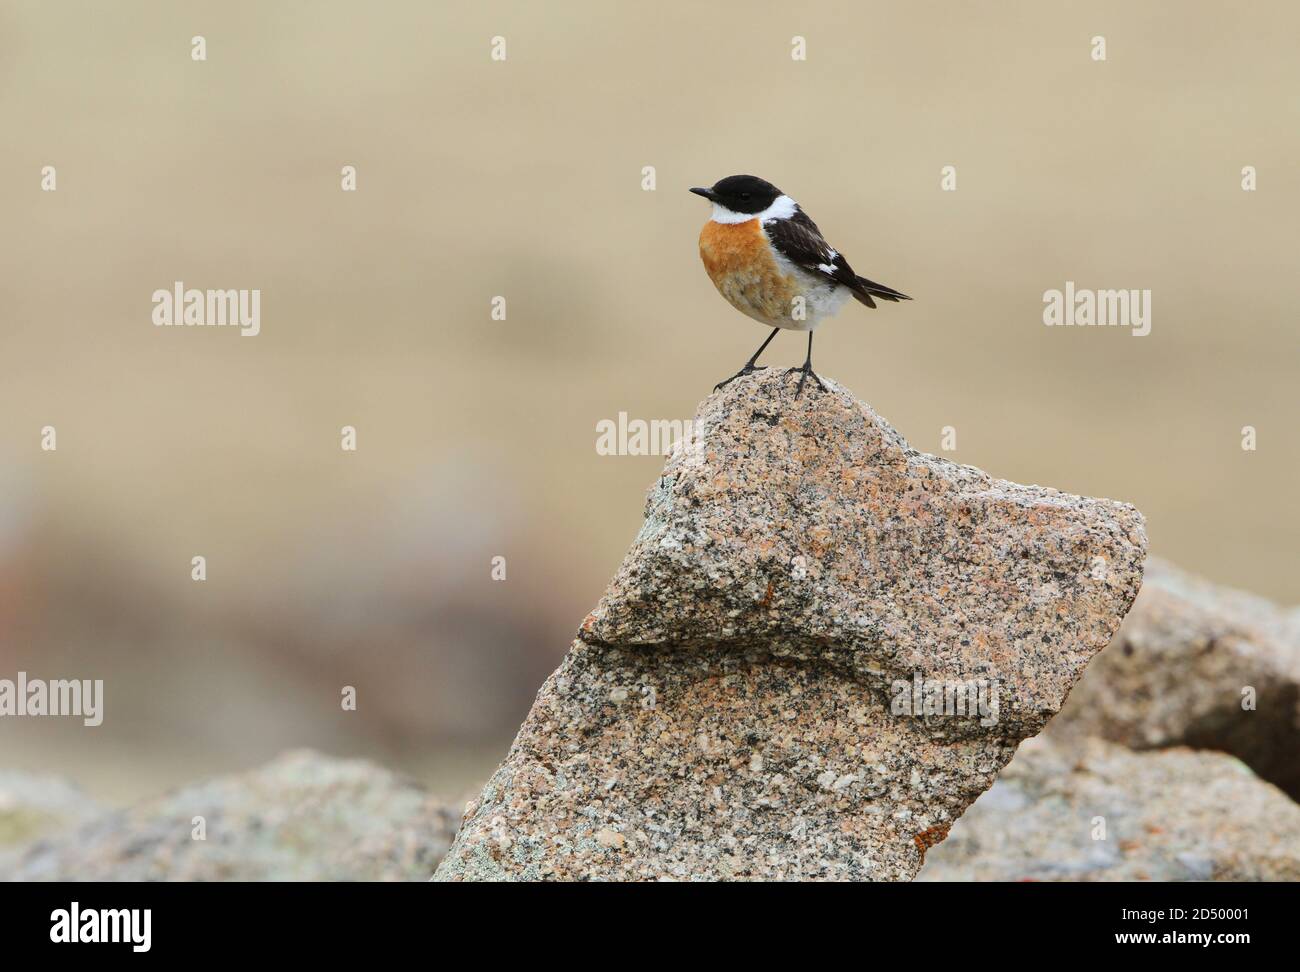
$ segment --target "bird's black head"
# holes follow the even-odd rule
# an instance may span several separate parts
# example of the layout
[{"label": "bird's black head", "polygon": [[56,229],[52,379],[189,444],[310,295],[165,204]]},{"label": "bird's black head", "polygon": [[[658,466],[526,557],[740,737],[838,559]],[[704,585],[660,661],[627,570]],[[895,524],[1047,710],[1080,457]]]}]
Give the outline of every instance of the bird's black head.
[{"label": "bird's black head", "polygon": [[743,214],[756,214],[768,209],[777,198],[784,194],[779,189],[763,179],[750,175],[735,175],[722,179],[710,188],[691,188],[691,192],[702,196],[732,212]]}]

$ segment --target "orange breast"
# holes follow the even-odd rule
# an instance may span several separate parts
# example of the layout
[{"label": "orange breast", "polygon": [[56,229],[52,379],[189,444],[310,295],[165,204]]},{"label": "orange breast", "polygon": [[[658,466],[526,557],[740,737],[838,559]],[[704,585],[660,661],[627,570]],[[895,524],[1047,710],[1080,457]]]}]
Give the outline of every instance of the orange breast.
[{"label": "orange breast", "polygon": [[745,222],[725,224],[709,220],[702,229],[700,236],[700,252],[707,271],[711,277],[716,274],[748,269],[755,264],[765,262],[772,263],[767,241],[756,218]]},{"label": "orange breast", "polygon": [[774,326],[790,322],[794,297],[801,293],[798,281],[782,272],[773,257],[765,235],[757,218],[740,223],[724,224],[709,220],[701,231],[699,242],[701,258],[709,276],[721,294],[737,309],[756,319]]}]

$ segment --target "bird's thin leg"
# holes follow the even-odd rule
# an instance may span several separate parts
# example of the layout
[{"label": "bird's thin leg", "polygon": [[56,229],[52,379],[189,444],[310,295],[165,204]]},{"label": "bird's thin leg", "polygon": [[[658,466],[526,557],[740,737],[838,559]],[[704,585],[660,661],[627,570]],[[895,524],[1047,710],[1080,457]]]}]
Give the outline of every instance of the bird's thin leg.
[{"label": "bird's thin leg", "polygon": [[781,328],[774,328],[769,335],[741,369],[734,375],[715,385],[715,391],[719,390],[726,385],[738,378],[758,370],[763,370],[767,366],[756,366],[755,363],[757,359],[776,335]]},{"label": "bird's thin leg", "polygon": [[801,368],[795,369],[790,369],[790,371],[799,371],[801,375],[796,392],[796,399],[800,396],[804,384],[807,378],[811,376],[821,390],[826,392],[826,387],[817,375],[812,371],[811,356],[813,336],[813,332],[809,331],[808,350],[805,362]]}]

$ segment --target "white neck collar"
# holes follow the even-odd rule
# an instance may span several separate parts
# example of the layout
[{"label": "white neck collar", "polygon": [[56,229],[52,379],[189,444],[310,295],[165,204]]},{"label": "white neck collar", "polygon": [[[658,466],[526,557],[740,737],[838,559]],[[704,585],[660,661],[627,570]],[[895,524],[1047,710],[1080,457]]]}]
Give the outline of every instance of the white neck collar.
[{"label": "white neck collar", "polygon": [[757,219],[762,223],[777,219],[787,219],[794,215],[798,204],[789,196],[781,195],[766,209],[758,213],[736,213],[715,202],[713,208],[712,221],[724,224],[735,224]]}]

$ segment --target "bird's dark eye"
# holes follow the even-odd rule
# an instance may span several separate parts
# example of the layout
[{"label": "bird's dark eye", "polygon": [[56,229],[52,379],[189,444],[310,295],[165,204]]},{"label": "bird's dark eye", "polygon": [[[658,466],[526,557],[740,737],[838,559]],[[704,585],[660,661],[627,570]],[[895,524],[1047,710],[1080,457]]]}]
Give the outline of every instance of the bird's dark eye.
[{"label": "bird's dark eye", "polygon": [[741,199],[746,200],[751,199],[751,193],[747,192],[741,192]]}]

